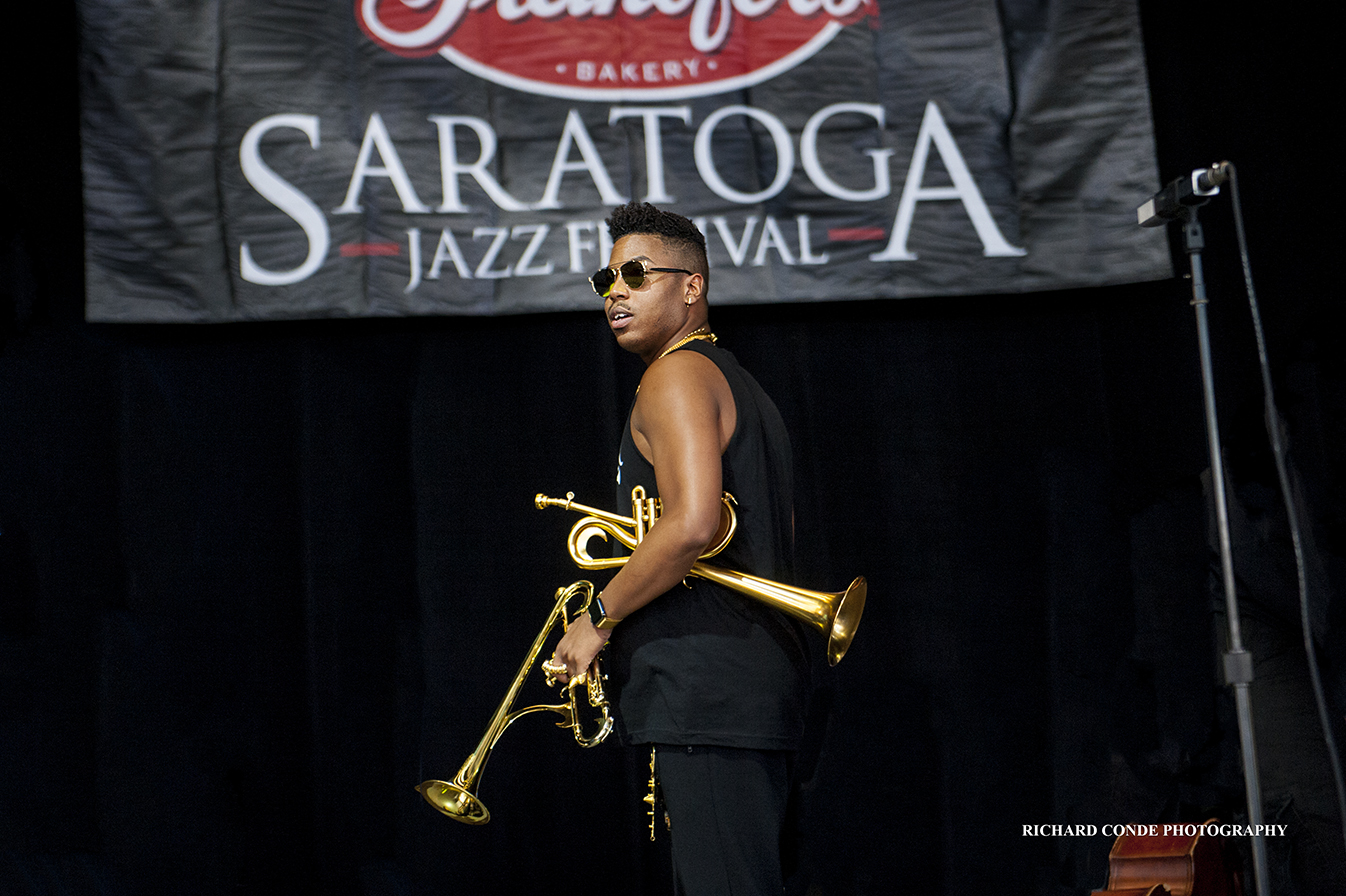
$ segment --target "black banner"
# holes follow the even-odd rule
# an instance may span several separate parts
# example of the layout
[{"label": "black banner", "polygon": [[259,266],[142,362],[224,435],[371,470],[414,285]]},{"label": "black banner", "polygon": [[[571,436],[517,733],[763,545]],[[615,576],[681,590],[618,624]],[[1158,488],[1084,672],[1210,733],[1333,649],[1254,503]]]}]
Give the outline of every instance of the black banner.
[{"label": "black banner", "polygon": [[722,304],[1023,292],[1154,279],[1171,275],[1165,234],[1137,227],[1134,209],[1158,186],[1146,78],[1134,1],[1026,3],[956,0],[353,0],[349,4],[226,2],[169,5],[142,0],[81,0],[88,319],[98,321],[224,321],[324,317],[511,313],[596,307],[584,276],[607,262],[606,212],[629,198],[648,200],[694,218],[708,237],[713,274],[710,300]]}]

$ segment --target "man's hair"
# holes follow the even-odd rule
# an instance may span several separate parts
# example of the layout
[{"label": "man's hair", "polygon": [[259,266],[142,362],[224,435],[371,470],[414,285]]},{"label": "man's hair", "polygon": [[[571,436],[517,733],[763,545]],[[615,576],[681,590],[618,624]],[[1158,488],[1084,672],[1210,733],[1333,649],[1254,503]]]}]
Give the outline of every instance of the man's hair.
[{"label": "man's hair", "polygon": [[680,262],[688,268],[701,275],[707,288],[709,281],[709,267],[707,258],[705,237],[692,221],[681,215],[660,209],[649,203],[633,201],[614,209],[606,221],[610,235],[614,243],[622,237],[632,234],[653,235],[659,237],[665,245],[680,256]]}]

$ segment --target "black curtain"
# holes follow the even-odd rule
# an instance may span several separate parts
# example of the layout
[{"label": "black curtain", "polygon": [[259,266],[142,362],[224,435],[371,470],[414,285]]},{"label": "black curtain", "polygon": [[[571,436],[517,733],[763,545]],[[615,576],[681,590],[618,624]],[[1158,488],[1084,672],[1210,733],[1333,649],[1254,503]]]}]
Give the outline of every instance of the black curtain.
[{"label": "black curtain", "polygon": [[[669,893],[665,833],[649,844],[643,802],[648,757],[609,744],[584,752],[539,716],[522,719],[499,743],[480,790],[494,817],[480,830],[442,819],[411,788],[425,778],[449,778],[475,745],[560,587],[578,578],[562,547],[574,515],[532,508],[536,492],[610,502],[614,449],[640,366],[615,348],[599,314],[211,326],[87,326],[81,316],[79,153],[73,11],[60,8],[5,57],[5,97],[0,384],[0,893],[138,894]],[[1081,893],[1105,885],[1110,837],[1025,835],[1025,825],[1238,819],[1242,801],[1236,730],[1216,666],[1223,645],[1202,476],[1208,463],[1189,284],[1175,281],[1025,296],[712,309],[714,330],[777,400],[795,438],[801,585],[830,591],[866,574],[871,600],[851,654],[820,676],[802,782],[794,886],[798,893]],[[1227,157],[1239,165],[1270,352],[1306,516],[1319,652],[1336,721],[1345,708],[1342,436],[1346,379],[1330,254],[1341,234],[1329,164],[1331,39],[1288,14],[1215,21],[1169,4],[1142,2],[1163,179]],[[1315,715],[1305,691],[1293,572],[1263,426],[1261,390],[1226,194],[1205,210],[1219,408],[1235,496],[1250,630],[1282,714],[1264,730],[1269,812],[1293,834],[1271,842],[1278,892],[1333,892],[1342,846]],[[524,699],[548,698],[535,681]]]}]

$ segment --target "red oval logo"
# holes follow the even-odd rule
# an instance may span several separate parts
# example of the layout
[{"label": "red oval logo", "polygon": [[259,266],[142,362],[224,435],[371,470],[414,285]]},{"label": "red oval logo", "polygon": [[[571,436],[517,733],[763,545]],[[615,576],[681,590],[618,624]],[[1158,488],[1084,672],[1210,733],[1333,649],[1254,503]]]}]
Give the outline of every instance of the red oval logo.
[{"label": "red oval logo", "polygon": [[357,21],[368,36],[387,50],[404,56],[417,57],[438,53],[466,71],[501,85],[527,92],[576,99],[669,99],[718,93],[757,84],[798,65],[827,44],[842,27],[878,12],[874,0],[356,0]]}]

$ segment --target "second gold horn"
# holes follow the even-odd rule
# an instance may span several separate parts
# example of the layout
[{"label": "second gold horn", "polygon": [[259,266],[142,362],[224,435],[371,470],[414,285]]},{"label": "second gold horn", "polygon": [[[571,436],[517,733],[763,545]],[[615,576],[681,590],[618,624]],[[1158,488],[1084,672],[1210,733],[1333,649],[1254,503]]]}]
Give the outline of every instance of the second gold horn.
[{"label": "second gold horn", "polygon": [[[707,549],[693,565],[690,574],[713,582],[765,603],[818,629],[827,639],[826,651],[829,664],[836,665],[846,653],[858,628],[867,596],[867,581],[859,576],[843,591],[830,593],[801,588],[706,563],[705,559],[722,551],[734,535],[737,525],[734,499],[726,492],[722,501],[722,517],[719,531]],[[572,559],[581,568],[591,570],[614,568],[625,564],[628,557],[593,557],[586,548],[591,537],[611,538],[629,549],[634,549],[648,529],[656,523],[661,509],[658,499],[646,498],[643,488],[637,486],[632,493],[632,517],[625,517],[577,503],[572,493],[562,500],[538,494],[534,502],[539,509],[554,506],[586,514],[572,527],[567,543]]]}]

